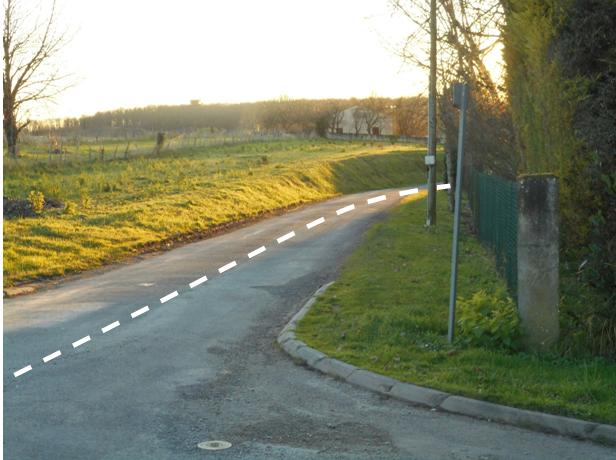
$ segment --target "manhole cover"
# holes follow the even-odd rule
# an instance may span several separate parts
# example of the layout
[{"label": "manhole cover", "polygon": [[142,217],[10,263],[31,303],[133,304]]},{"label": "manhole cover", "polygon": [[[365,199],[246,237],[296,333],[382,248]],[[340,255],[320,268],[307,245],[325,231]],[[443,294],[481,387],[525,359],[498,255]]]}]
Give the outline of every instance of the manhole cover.
[{"label": "manhole cover", "polygon": [[206,450],[221,450],[230,448],[233,445],[229,442],[220,440],[213,440],[211,441],[207,441],[201,442],[198,444],[198,448]]}]

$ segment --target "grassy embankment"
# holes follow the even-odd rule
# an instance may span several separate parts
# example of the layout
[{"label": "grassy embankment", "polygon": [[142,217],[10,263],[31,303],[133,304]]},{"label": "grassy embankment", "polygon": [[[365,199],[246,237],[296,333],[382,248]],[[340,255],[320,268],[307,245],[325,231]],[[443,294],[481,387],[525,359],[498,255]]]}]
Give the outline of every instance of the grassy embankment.
[{"label": "grassy embankment", "polygon": [[10,286],[20,282],[62,275],[118,261],[166,241],[176,240],[188,235],[203,234],[220,225],[253,217],[274,210],[331,197],[338,194],[378,188],[395,187],[425,182],[422,148],[404,145],[354,143],[317,140],[300,141],[295,140],[193,149],[121,160],[51,164],[5,160],[4,179],[4,197],[26,198],[31,190],[42,191],[45,196],[57,198],[68,204],[67,209],[58,212],[47,211],[37,218],[4,219],[4,286]]},{"label": "grassy embankment", "polygon": [[[378,224],[367,233],[362,244],[346,263],[339,280],[323,294],[300,324],[297,331],[299,338],[311,346],[331,356],[361,367],[401,380],[458,394],[513,406],[611,423],[616,423],[616,364],[597,358],[567,358],[507,352],[476,347],[449,346],[446,340],[450,266],[452,216],[447,210],[445,196],[438,199],[439,219],[438,226],[433,232],[424,228],[425,200],[412,201],[397,208],[385,222]],[[495,270],[494,260],[475,238],[464,231],[461,241],[458,294],[460,298],[469,298],[480,289],[492,292],[505,287]]]}]

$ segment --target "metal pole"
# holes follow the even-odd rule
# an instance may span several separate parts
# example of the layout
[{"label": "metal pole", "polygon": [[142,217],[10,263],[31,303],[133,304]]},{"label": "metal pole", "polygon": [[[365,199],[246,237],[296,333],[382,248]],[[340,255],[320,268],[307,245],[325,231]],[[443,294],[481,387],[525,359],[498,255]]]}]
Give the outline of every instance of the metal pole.
[{"label": "metal pole", "polygon": [[458,252],[460,217],[463,162],[464,158],[464,136],[466,117],[466,113],[468,94],[468,84],[462,84],[454,89],[454,105],[460,109],[460,121],[459,126],[456,173],[454,223],[452,249],[451,272],[449,308],[448,329],[448,342],[452,343],[454,338],[455,316],[455,311],[457,287]]},{"label": "metal pole", "polygon": [[430,23],[430,35],[431,39],[430,50],[430,66],[429,89],[428,114],[428,153],[426,157],[426,164],[428,167],[428,182],[427,186],[428,190],[427,217],[426,226],[432,226],[436,224],[436,50],[436,35],[437,31],[436,16],[436,0],[431,0]]}]

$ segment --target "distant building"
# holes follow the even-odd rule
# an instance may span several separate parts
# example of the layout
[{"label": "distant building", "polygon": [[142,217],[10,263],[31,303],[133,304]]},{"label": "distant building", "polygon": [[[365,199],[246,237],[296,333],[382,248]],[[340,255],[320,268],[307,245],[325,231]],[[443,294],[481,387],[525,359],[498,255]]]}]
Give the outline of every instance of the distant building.
[{"label": "distant building", "polygon": [[201,105],[200,104],[200,100],[198,99],[194,99],[190,100],[190,105],[195,106]]},{"label": "distant building", "polygon": [[[343,111],[341,119],[336,134],[381,135],[393,135],[393,121],[391,115],[385,114],[379,114],[368,111],[364,108],[359,106],[352,106]],[[373,125],[368,133],[368,125],[367,120]]]}]

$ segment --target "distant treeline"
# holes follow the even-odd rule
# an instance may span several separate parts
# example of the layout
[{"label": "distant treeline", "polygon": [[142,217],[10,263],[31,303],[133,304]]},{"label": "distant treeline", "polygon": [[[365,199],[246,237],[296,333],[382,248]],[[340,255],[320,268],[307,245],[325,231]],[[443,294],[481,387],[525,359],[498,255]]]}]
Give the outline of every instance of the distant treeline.
[{"label": "distant treeline", "polygon": [[423,96],[402,98],[333,99],[315,100],[282,98],[275,100],[250,103],[226,104],[201,104],[197,100],[185,105],[154,106],[98,112],[94,115],[71,118],[32,121],[28,128],[29,134],[45,135],[52,131],[56,134],[65,135],[101,135],[132,136],[136,133],[164,131],[181,132],[193,132],[199,130],[223,131],[247,130],[290,133],[294,134],[315,132],[322,134],[329,132],[336,132],[342,114],[347,108],[358,107],[365,113],[372,113],[384,118],[391,117],[394,135],[421,136],[426,135],[426,113],[427,101]]}]

